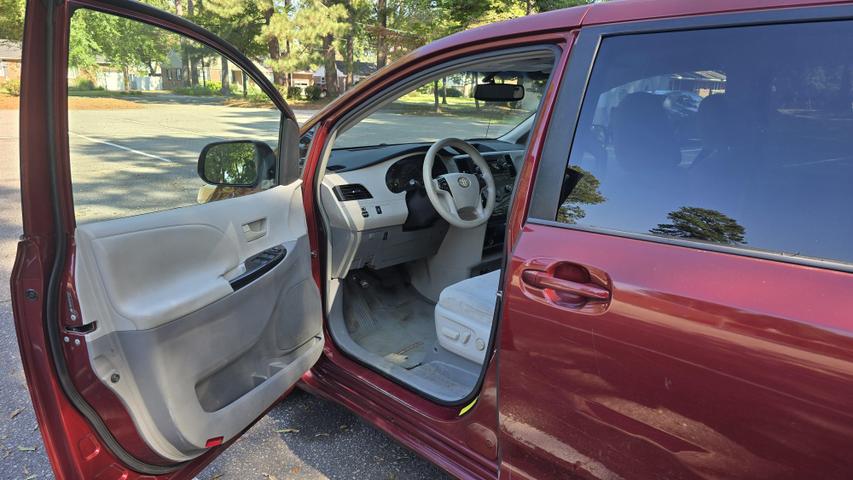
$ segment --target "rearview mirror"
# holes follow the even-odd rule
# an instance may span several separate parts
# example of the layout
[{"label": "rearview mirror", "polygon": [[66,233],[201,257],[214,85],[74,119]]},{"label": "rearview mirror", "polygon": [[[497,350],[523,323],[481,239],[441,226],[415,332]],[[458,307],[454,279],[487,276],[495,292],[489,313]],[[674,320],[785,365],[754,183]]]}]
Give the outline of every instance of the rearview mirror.
[{"label": "rearview mirror", "polygon": [[474,97],[478,100],[488,102],[514,102],[524,99],[525,91],[523,85],[509,84],[504,84],[486,83],[484,84],[478,84],[475,88]]},{"label": "rearview mirror", "polygon": [[275,155],[273,151],[266,143],[247,140],[237,140],[211,143],[204,147],[199,157],[198,164],[198,175],[208,184],[220,186],[243,187],[255,187],[263,180],[273,179],[275,175]]}]

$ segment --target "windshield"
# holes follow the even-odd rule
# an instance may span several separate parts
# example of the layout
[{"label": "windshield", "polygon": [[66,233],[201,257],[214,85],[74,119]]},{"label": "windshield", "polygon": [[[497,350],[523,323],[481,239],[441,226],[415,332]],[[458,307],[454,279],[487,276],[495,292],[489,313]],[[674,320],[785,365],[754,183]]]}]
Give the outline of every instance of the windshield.
[{"label": "windshield", "polygon": [[[495,139],[507,133],[537,111],[547,80],[547,74],[539,72],[510,72],[488,73],[464,71],[426,82],[376,111],[339,136],[335,144],[335,149],[371,146],[386,144],[429,143],[448,137],[467,139]],[[488,82],[522,84],[525,89],[524,99],[513,102],[484,102],[476,100],[473,96],[475,84]]]}]

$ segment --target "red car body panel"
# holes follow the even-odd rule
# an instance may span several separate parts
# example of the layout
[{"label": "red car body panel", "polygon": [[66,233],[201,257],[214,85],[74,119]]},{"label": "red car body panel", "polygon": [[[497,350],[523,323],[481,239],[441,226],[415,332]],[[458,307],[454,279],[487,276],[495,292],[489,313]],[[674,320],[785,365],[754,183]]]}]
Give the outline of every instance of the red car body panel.
[{"label": "red car body panel", "polygon": [[[564,478],[572,473],[580,477],[849,477],[853,467],[847,451],[853,434],[850,416],[853,367],[851,275],[844,273],[590,233],[526,222],[531,192],[559,82],[554,81],[532,135],[510,214],[507,239],[508,267],[500,329],[476,405],[460,417],[460,406],[439,406],[345,356],[330,340],[322,360],[303,378],[302,387],[343,404],[450,473],[460,477]],[[217,447],[172,475],[143,476],[121,464],[64,394],[57,381],[44,328],[47,289],[58,236],[72,247],[73,217],[67,144],[66,85],[48,72],[63,72],[67,24],[56,22],[53,44],[46,44],[46,30],[29,21],[25,37],[24,85],[21,106],[21,166],[24,231],[12,277],[13,308],[25,372],[48,455],[59,478],[190,479],[227,446]],[[560,44],[564,50],[557,72],[563,73],[574,31],[582,25],[834,3],[830,1],[765,0],[689,2],[677,0],[640,0],[599,4],[524,18],[460,33],[414,51],[329,105],[303,128],[318,127],[305,169],[304,198],[313,250],[315,277],[320,287],[323,234],[316,211],[316,170],[328,131],[347,111],[411,74],[451,59],[481,51],[542,43]],[[545,256],[605,272],[613,295],[605,314],[587,315],[549,305],[523,290],[520,267]],[[64,351],[78,388],[99,401],[98,411],[127,449],[150,461],[128,414],[93,385],[84,345]],[[65,223],[58,230],[54,224],[50,182],[51,156],[56,159],[58,203]],[[28,17],[48,18],[44,2],[28,2]],[[59,3],[56,18],[67,18],[68,3]],[[69,286],[73,286],[70,263],[64,273]],[[62,52],[49,64],[50,51]],[[69,322],[62,307],[60,321]]]},{"label": "red car body panel", "polygon": [[[853,460],[847,452],[853,433],[853,344],[852,340],[853,277],[848,273],[528,223],[514,254],[501,334],[499,388],[503,468],[515,478],[554,478],[569,470],[588,478],[629,477],[662,478],[849,478]],[[612,298],[605,314],[588,314],[553,305],[526,293],[519,274],[525,264],[544,256],[607,272]]]}]

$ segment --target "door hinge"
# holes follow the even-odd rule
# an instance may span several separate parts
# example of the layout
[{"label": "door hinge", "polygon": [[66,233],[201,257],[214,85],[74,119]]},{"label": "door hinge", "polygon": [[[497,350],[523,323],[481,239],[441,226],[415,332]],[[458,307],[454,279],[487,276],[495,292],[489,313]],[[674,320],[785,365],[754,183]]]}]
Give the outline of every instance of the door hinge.
[{"label": "door hinge", "polygon": [[312,258],[317,258],[319,256],[319,252],[316,250],[311,250],[310,254]]}]

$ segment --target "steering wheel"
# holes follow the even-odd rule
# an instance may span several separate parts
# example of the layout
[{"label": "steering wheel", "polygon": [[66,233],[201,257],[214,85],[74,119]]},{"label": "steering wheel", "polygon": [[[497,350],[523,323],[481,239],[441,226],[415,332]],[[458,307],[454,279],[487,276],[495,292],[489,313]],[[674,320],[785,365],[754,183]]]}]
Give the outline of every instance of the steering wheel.
[{"label": "steering wheel", "polygon": [[[456,138],[445,138],[434,143],[426,154],[423,165],[423,182],[430,201],[438,213],[453,226],[461,228],[474,228],[485,223],[493,212],[495,204],[495,183],[490,169],[480,152],[467,142]],[[482,174],[451,172],[432,179],[433,166],[437,155],[445,146],[451,146],[469,155]],[[483,204],[482,193],[486,194],[485,207]]]}]

